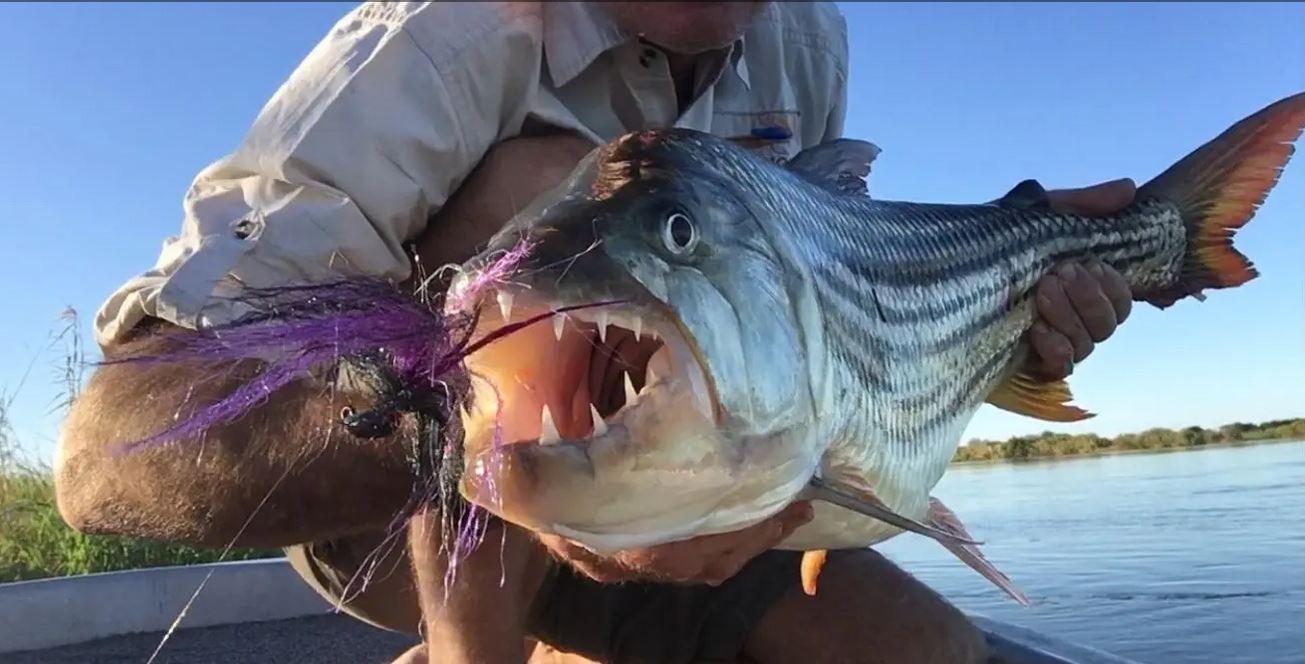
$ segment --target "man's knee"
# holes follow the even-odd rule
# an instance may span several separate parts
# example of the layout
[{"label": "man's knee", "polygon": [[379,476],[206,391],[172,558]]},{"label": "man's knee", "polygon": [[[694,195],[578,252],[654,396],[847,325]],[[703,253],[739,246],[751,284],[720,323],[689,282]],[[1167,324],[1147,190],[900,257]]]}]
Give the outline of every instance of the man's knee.
[{"label": "man's knee", "polygon": [[981,633],[964,614],[938,594],[872,549],[832,552],[822,573],[816,597],[805,596],[794,577],[792,588],[765,615],[750,635],[745,651],[758,662],[784,662],[806,660],[853,663],[867,661],[939,664],[975,664],[986,661],[986,644]]}]

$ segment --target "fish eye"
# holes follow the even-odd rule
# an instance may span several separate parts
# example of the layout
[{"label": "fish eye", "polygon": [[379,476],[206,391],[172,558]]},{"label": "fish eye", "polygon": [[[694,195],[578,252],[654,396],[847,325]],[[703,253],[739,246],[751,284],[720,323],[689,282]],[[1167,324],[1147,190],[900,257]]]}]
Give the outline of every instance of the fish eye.
[{"label": "fish eye", "polygon": [[696,246],[698,239],[696,226],[690,217],[681,211],[675,211],[668,215],[663,226],[663,240],[666,247],[672,254],[679,255],[687,254]]}]

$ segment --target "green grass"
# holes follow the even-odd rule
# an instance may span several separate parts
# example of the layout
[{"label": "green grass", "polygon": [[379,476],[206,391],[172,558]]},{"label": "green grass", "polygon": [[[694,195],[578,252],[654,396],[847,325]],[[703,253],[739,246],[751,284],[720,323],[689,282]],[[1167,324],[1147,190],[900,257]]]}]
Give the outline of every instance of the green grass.
[{"label": "green grass", "polygon": [[[23,459],[8,416],[14,395],[0,392],[0,583],[6,582],[130,569],[279,556],[281,551],[233,550],[223,556],[221,549],[206,549],[124,537],[86,535],[71,529],[60,516],[56,505],[52,472],[46,465]],[[56,369],[65,389],[65,398],[56,407],[65,409],[76,396],[84,364],[75,311],[65,312],[66,325],[53,341],[64,345],[62,361]]]},{"label": "green grass", "polygon": [[52,477],[47,469],[19,464],[9,463],[0,467],[0,583],[41,578],[140,568],[279,556],[279,551],[233,550],[223,557],[218,549],[199,549],[186,546],[122,537],[88,535],[72,530],[60,517],[55,503]]}]

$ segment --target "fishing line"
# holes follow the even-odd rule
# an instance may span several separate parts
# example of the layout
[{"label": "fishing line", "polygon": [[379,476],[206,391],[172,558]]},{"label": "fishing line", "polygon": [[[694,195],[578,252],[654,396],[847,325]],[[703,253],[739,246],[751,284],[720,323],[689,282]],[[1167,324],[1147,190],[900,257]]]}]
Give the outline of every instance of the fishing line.
[{"label": "fishing line", "polygon": [[[146,661],[146,664],[152,664],[175,632],[192,606],[215,572],[217,567],[211,567],[204,578],[180,610],[177,616],[171,624],[152,653]],[[220,553],[217,562],[222,562],[249,526],[273,493],[288,476],[293,466],[292,464],[276,481],[247,518],[238,531]]]}]

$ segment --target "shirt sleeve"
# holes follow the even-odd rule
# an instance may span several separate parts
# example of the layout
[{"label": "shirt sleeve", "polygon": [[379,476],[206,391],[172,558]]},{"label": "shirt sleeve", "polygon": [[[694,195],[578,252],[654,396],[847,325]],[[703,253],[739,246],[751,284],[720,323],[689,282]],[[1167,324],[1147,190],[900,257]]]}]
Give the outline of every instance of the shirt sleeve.
[{"label": "shirt sleeve", "polygon": [[[95,332],[101,346],[111,343],[148,316],[191,328],[230,321],[242,312],[230,297],[238,286],[268,287],[342,276],[366,276],[403,280],[412,268],[403,246],[423,229],[428,218],[475,165],[495,138],[494,100],[476,99],[465,102],[446,85],[446,77],[399,22],[375,19],[356,12],[339,22],[328,36],[317,45],[261,111],[248,134],[233,153],[200,172],[184,196],[181,234],[166,240],[154,268],[131,279],[110,296],[96,315]],[[458,118],[487,117],[489,127],[463,128]]]}]

